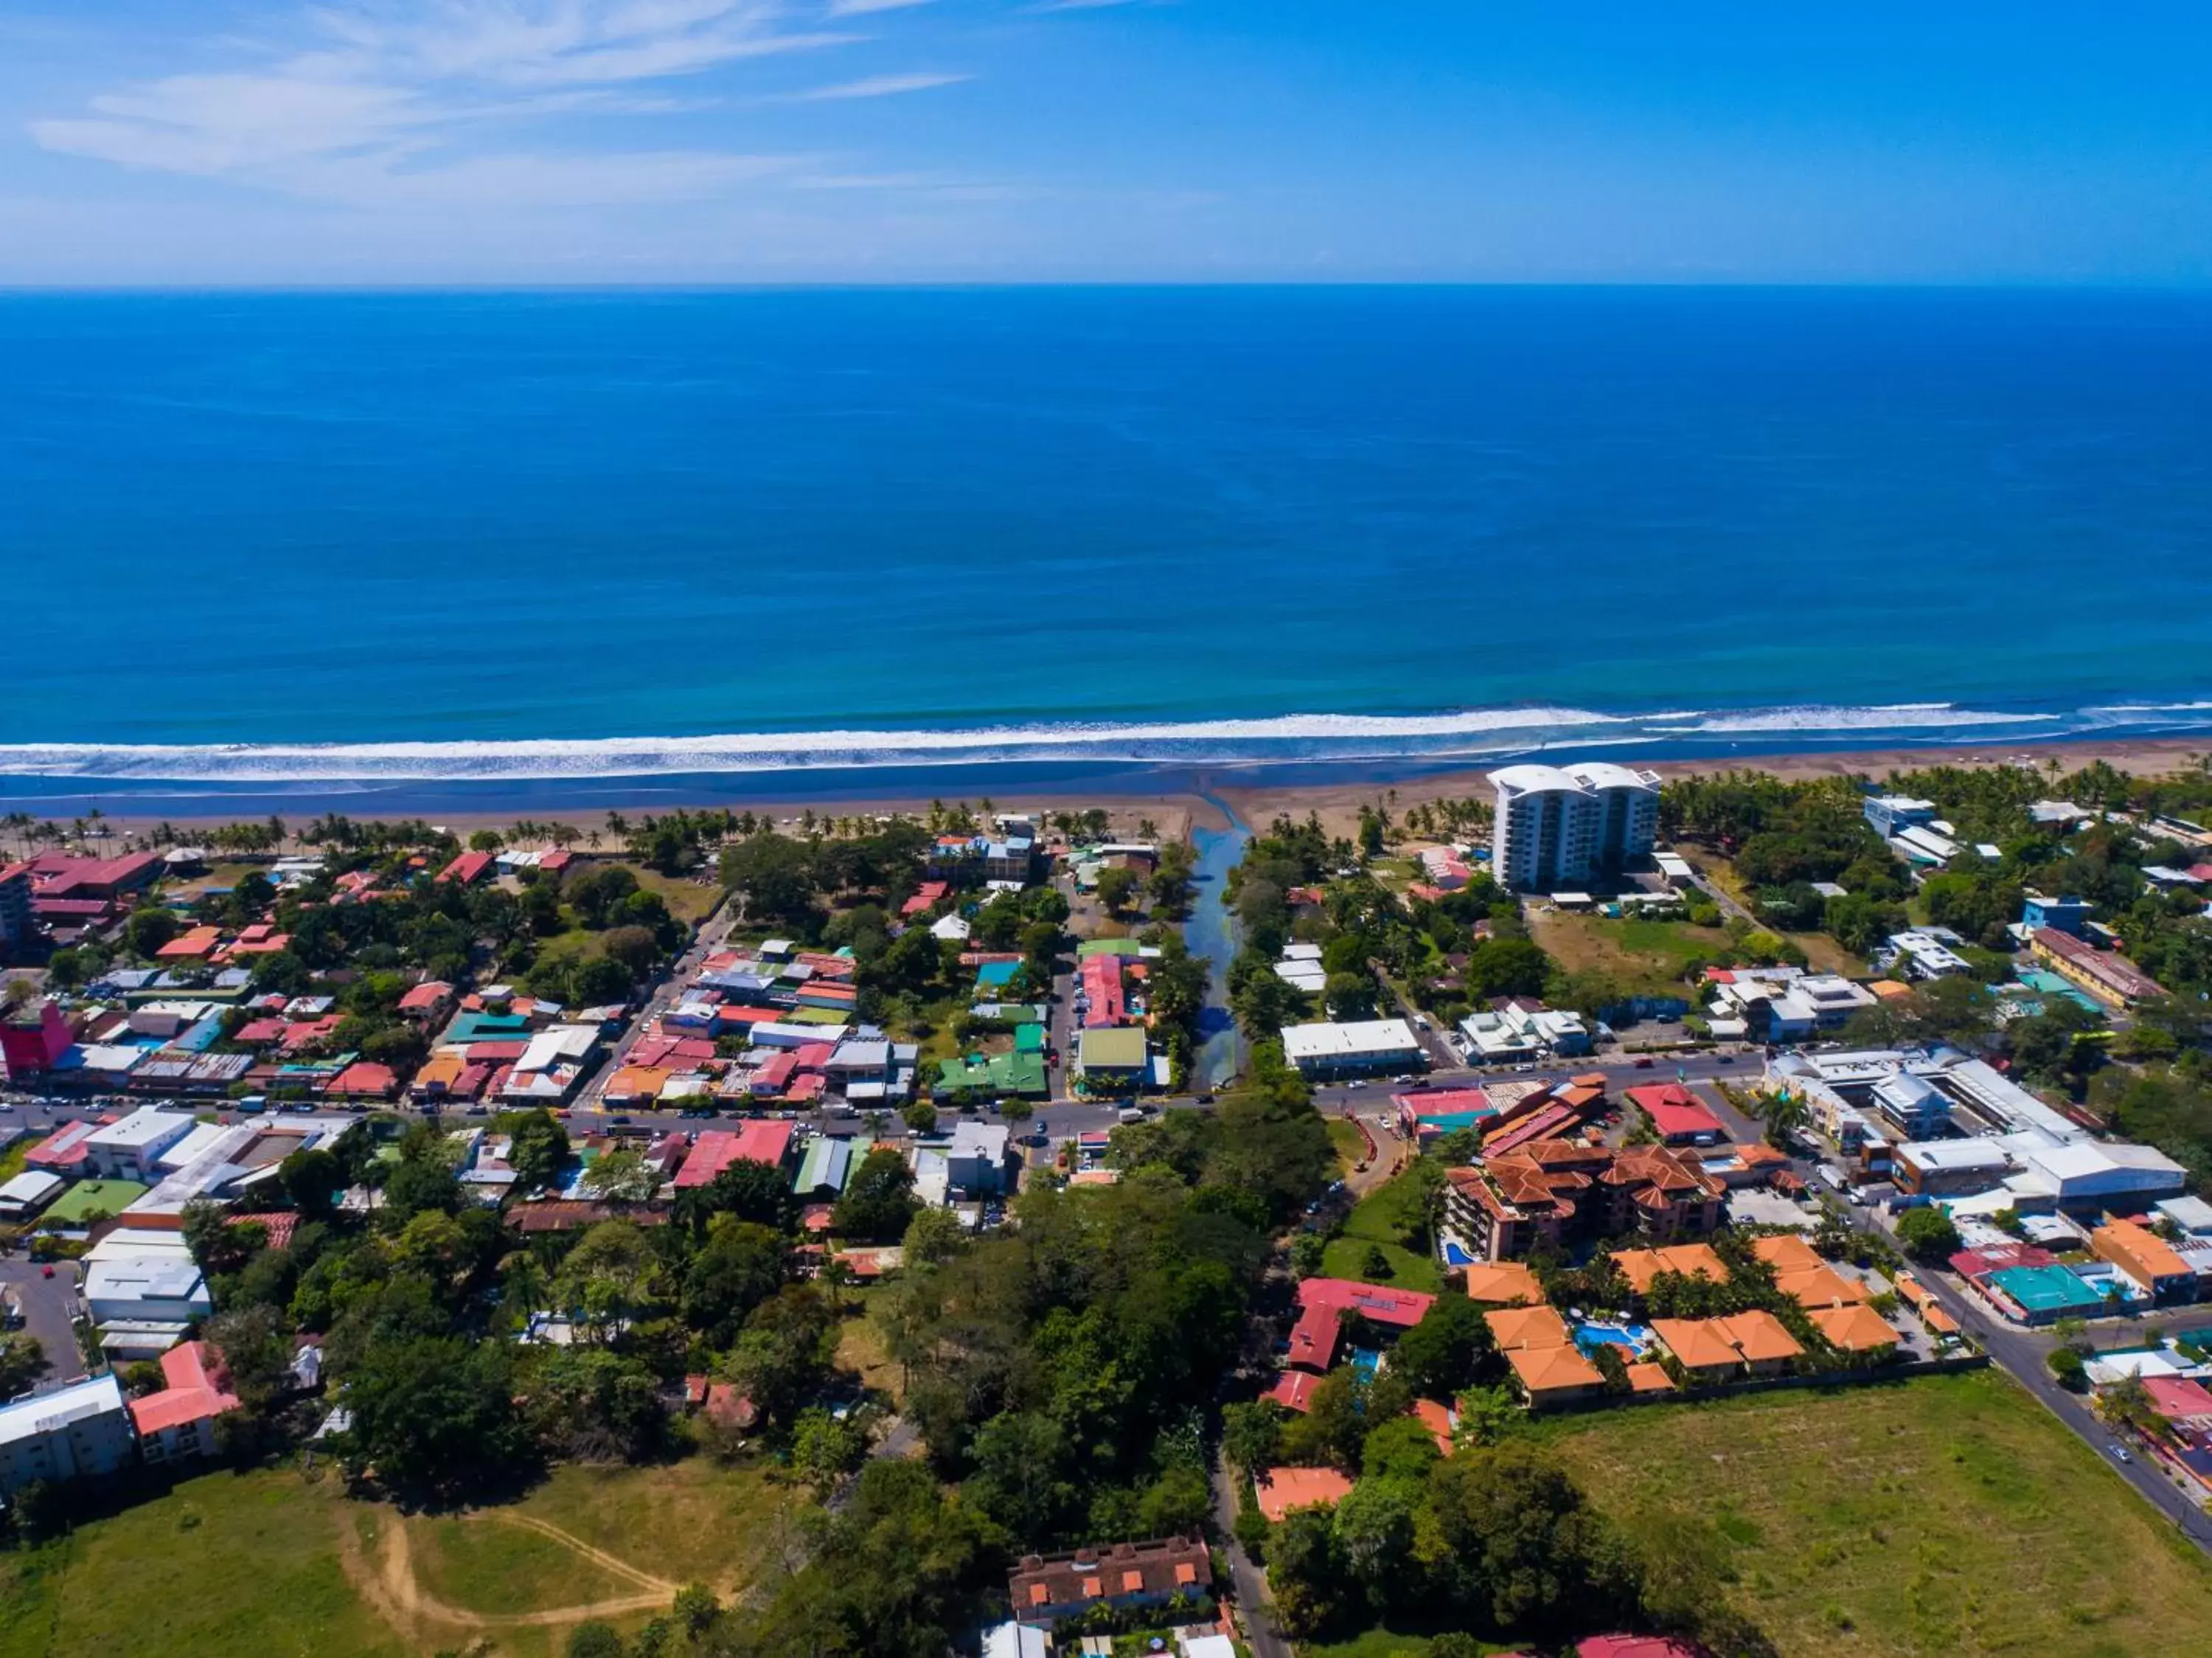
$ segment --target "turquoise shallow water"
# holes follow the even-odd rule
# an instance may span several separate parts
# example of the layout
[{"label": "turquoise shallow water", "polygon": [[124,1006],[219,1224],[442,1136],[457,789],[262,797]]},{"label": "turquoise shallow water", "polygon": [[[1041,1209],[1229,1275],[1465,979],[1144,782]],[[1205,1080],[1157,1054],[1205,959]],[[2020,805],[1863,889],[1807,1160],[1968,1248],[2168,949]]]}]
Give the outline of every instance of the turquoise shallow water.
[{"label": "turquoise shallow water", "polygon": [[0,554],[15,579],[0,722],[0,771],[42,791],[179,778],[229,787],[459,778],[505,783],[866,768],[1476,759],[1553,743],[1660,753],[2197,728],[2212,720],[2212,297],[2136,294],[1532,290],[1021,290],[588,295],[0,296]]}]

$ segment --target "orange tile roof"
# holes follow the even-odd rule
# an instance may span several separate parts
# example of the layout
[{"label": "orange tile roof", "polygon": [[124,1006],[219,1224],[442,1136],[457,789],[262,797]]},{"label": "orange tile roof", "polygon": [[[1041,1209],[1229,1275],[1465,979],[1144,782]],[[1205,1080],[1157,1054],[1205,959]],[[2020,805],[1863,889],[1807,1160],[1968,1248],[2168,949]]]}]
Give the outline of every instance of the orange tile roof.
[{"label": "orange tile roof", "polygon": [[1509,1354],[1517,1350],[1543,1350],[1571,1345],[1571,1338],[1565,1322],[1558,1312],[1548,1306],[1541,1306],[1503,1309],[1484,1314],[1498,1349]]},{"label": "orange tile roof", "polygon": [[1794,1270],[1778,1272],[1776,1281],[1780,1293],[1808,1309],[1864,1302],[1869,1297],[1867,1289],[1859,1282],[1844,1277],[1824,1263],[1804,1271]]},{"label": "orange tile roof", "polygon": [[1919,1308],[1920,1315],[1929,1330],[1939,1334],[1954,1334],[1959,1332],[1960,1327],[1957,1320],[1943,1308],[1931,1299],[1923,1303]]},{"label": "orange tile roof", "polygon": [[1862,1303],[1813,1309],[1808,1316],[1829,1344],[1844,1351],[1866,1351],[1896,1344],[1899,1333],[1869,1308]]},{"label": "orange tile roof", "polygon": [[1546,1299],[1540,1282],[1527,1265],[1519,1262],[1478,1263],[1464,1269],[1466,1296],[1473,1301],[1500,1306],[1541,1304]]},{"label": "orange tile roof", "polygon": [[1409,1412],[1430,1429],[1437,1442],[1440,1454],[1449,1456],[1454,1449],[1454,1423],[1451,1410],[1442,1403],[1430,1399],[1416,1399]]},{"label": "orange tile roof", "polygon": [[1808,1270],[1825,1265],[1824,1259],[1802,1237],[1795,1233],[1758,1237],[1752,1240],[1751,1248],[1756,1257],[1776,1269],[1778,1274],[1786,1271]]},{"label": "orange tile roof", "polygon": [[1662,1366],[1655,1362],[1647,1361],[1630,1364],[1626,1367],[1626,1373],[1632,1392],[1641,1393],[1675,1391],[1675,1384]]},{"label": "orange tile roof", "polygon": [[1729,1277],[1724,1264],[1710,1246],[1700,1242],[1648,1249],[1620,1251],[1612,1259],[1626,1280],[1638,1295],[1646,1292],[1661,1272],[1672,1272],[1686,1277],[1701,1277],[1715,1282],[1723,1282]]},{"label": "orange tile roof", "polygon": [[1734,1368],[1741,1362],[1741,1356],[1717,1326],[1717,1320],[1652,1320],[1651,1330],[1662,1345],[1686,1368],[1693,1370]]},{"label": "orange tile roof", "polygon": [[1126,1593],[1133,1593],[1141,1591],[1144,1586],[1143,1574],[1139,1571],[1130,1570],[1123,1572],[1121,1581],[1122,1590]]},{"label": "orange tile roof", "polygon": [[1278,1522],[1292,1509],[1312,1507],[1333,1507],[1352,1490],[1352,1480],[1334,1468],[1283,1467],[1270,1469],[1255,1481],[1255,1502],[1268,1520]]},{"label": "orange tile roof", "polygon": [[1799,1356],[1804,1350],[1773,1314],[1763,1310],[1753,1310],[1713,1320],[1721,1329],[1726,1339],[1741,1352],[1746,1361],[1754,1362]]},{"label": "orange tile roof", "polygon": [[1522,1387],[1533,1399],[1547,1393],[1602,1386],[1603,1375],[1576,1347],[1570,1345],[1533,1350],[1514,1349],[1504,1355]]}]

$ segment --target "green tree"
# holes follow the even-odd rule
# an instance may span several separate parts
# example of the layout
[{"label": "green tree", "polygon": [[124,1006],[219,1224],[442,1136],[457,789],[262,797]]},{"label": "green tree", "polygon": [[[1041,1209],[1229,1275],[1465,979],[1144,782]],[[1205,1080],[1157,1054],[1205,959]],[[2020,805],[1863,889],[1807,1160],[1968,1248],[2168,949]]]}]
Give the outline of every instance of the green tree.
[{"label": "green tree", "polygon": [[1927,1206],[1909,1210],[1899,1218],[1895,1232],[1899,1242],[1913,1258],[1924,1261],[1946,1259],[1962,1246],[1957,1227],[1940,1208]]},{"label": "green tree", "polygon": [[1403,1334],[1391,1353],[1391,1368],[1418,1396],[1449,1399],[1474,1380],[1479,1362],[1493,1349],[1489,1329],[1480,1311],[1464,1295],[1446,1292],[1436,1297],[1418,1324]]},{"label": "green tree", "polygon": [[912,1173],[900,1153],[888,1148],[871,1151],[854,1175],[836,1207],[835,1225],[842,1236],[875,1242],[890,1242],[902,1236],[920,1204],[912,1194]]},{"label": "green tree", "polygon": [[380,1485],[400,1494],[447,1498],[478,1493],[506,1484],[529,1466],[535,1454],[515,1408],[508,1351],[502,1344],[441,1336],[372,1341],[344,1381],[344,1399],[352,1418],[341,1441],[343,1464],[350,1479],[374,1477]]},{"label": "green tree", "polygon": [[1275,1465],[1281,1458],[1285,1416],[1282,1407],[1269,1399],[1231,1405],[1222,1410],[1221,1453],[1232,1466],[1249,1477]]},{"label": "green tree", "polygon": [[781,1289],[788,1274],[789,1245],[784,1235],[774,1229],[725,1212],[710,1222],[705,1243],[692,1259],[684,1277],[680,1307],[684,1322],[717,1349],[733,1344],[750,1313]]}]

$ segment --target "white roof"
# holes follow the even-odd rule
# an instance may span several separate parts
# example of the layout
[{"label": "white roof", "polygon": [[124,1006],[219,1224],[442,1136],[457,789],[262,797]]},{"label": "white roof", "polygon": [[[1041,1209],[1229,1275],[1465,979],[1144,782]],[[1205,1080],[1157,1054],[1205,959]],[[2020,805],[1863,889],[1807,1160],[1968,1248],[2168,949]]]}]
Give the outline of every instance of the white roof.
[{"label": "white roof", "polygon": [[41,1171],[26,1170],[0,1186],[0,1206],[27,1208],[40,1206],[61,1191],[65,1183],[62,1176]]},{"label": "white roof", "polygon": [[0,1446],[56,1431],[70,1423],[101,1415],[123,1412],[125,1405],[118,1381],[112,1373],[48,1393],[34,1394],[0,1408]]},{"label": "white roof", "polygon": [[[2212,1233],[2212,1204],[2192,1194],[2162,1200],[2155,1206],[2161,1214],[2172,1220],[2185,1231],[2193,1234]],[[0,1196],[4,1196],[7,1189],[0,1187]]]},{"label": "white roof", "polygon": [[149,1255],[89,1262],[85,1271],[83,1294],[88,1301],[146,1300],[190,1301],[197,1298],[203,1287],[202,1273],[188,1256]]},{"label": "white roof", "polygon": [[162,1148],[186,1136],[196,1125],[195,1119],[188,1113],[144,1107],[109,1125],[96,1130],[84,1143],[88,1146],[141,1152]]},{"label": "white roof", "polygon": [[1641,771],[1618,764],[1599,761],[1577,762],[1565,768],[1569,776],[1593,789],[1628,789],[1656,790],[1662,781],[1657,773]]},{"label": "white roof", "polygon": [[933,922],[929,930],[933,936],[941,941],[964,942],[971,935],[972,926],[966,919],[956,914],[948,914]]},{"label": "white roof", "polygon": [[1042,1627],[1011,1621],[983,1631],[980,1658],[1048,1658],[1050,1649],[1046,1631]]},{"label": "white roof", "polygon": [[1583,785],[1566,771],[1556,766],[1529,763],[1508,766],[1488,774],[1487,780],[1500,794],[1521,794],[1540,792],[1583,793]]},{"label": "white roof", "polygon": [[2005,1150],[1992,1139],[1967,1138],[1905,1143],[1897,1148],[1897,1154],[1923,1170],[1983,1171],[1995,1172],[2008,1166]]},{"label": "white roof", "polygon": [[957,1157],[1003,1160],[1006,1153],[1010,1131],[1003,1124],[988,1124],[963,1119],[955,1125],[949,1149],[949,1155]]},{"label": "white roof", "polygon": [[198,1124],[173,1145],[161,1153],[155,1161],[161,1167],[172,1170],[182,1168],[233,1134],[233,1129],[220,1124]]},{"label": "white roof", "polygon": [[1285,1027],[1282,1033],[1285,1055],[1290,1060],[1420,1052],[1419,1045],[1403,1018],[1349,1022],[1318,1022]]},{"label": "white roof", "polygon": [[596,1027],[575,1025],[552,1026],[532,1035],[515,1070],[517,1073],[547,1070],[564,1060],[579,1060],[589,1054],[600,1035]]}]

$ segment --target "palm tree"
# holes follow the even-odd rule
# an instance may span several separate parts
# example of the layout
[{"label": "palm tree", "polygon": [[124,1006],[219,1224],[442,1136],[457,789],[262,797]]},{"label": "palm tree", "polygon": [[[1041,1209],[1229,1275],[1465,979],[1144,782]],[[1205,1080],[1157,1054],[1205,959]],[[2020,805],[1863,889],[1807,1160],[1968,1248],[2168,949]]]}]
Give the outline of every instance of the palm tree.
[{"label": "palm tree", "polygon": [[1793,1137],[1809,1127],[1811,1121],[1809,1104],[1802,1094],[1793,1093],[1773,1096],[1767,1103],[1765,1113],[1765,1132],[1768,1142],[1778,1149],[1788,1150]]}]

